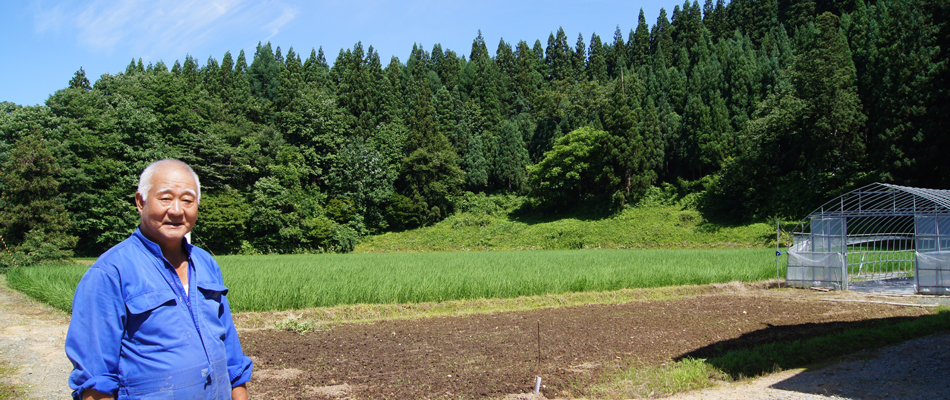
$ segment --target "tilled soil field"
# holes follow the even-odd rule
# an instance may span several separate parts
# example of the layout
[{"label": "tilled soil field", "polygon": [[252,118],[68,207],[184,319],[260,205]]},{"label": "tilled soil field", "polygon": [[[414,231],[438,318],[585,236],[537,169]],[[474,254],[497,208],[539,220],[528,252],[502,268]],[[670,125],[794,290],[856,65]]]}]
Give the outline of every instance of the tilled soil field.
[{"label": "tilled soil field", "polygon": [[302,333],[267,330],[245,330],[240,333],[244,349],[255,361],[255,375],[248,388],[259,398],[314,399],[497,399],[534,391],[535,376],[542,376],[541,394],[546,398],[574,398],[587,396],[584,387],[603,380],[607,373],[633,363],[660,364],[682,356],[704,357],[724,348],[744,348],[759,343],[808,337],[875,323],[877,319],[914,317],[929,313],[928,309],[872,302],[863,296],[853,301],[822,301],[855,295],[844,293],[821,293],[804,290],[765,290],[744,288],[667,301],[646,301],[609,305],[591,305],[465,316],[336,325],[327,330]]}]

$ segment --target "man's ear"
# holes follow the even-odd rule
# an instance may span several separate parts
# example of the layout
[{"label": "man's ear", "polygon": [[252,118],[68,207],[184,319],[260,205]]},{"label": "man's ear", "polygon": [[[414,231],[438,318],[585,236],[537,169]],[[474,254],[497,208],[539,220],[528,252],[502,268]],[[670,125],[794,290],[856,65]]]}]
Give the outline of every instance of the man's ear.
[{"label": "man's ear", "polygon": [[140,213],[142,212],[144,208],[145,202],[140,192],[137,191],[135,194],[135,200],[137,208]]}]

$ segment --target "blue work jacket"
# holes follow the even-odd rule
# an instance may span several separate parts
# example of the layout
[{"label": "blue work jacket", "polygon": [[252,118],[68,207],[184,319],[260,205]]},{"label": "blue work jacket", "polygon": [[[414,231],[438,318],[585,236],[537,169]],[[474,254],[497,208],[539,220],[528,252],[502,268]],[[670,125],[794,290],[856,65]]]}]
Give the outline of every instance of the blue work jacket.
[{"label": "blue work jacket", "polygon": [[251,378],[252,362],[242,351],[231,316],[221,273],[216,261],[204,250],[185,243],[188,259],[189,288],[187,294],[173,267],[163,256],[159,245],[145,238],[138,228],[130,237],[104,253],[87,271],[76,289],[65,349],[74,367],[69,379],[74,399],[79,399],[83,390],[92,389],[124,399],[230,399],[232,387],[246,382]]}]

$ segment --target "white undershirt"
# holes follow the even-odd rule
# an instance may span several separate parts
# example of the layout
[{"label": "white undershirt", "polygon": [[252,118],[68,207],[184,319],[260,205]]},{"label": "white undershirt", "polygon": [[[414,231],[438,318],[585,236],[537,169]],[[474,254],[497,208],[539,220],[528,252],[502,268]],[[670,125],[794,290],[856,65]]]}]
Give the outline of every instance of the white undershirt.
[{"label": "white undershirt", "polygon": [[189,295],[189,289],[188,291],[189,285],[187,284],[183,284],[186,297],[190,296]]}]

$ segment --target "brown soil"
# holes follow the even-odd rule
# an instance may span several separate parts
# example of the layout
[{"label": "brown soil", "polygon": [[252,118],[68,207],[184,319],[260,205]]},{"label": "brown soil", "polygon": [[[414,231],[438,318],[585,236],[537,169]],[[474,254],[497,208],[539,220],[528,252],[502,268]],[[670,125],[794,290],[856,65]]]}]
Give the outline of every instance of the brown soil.
[{"label": "brown soil", "polygon": [[[929,309],[868,302],[868,298],[846,293],[819,293],[803,290],[772,290],[744,289],[728,293],[721,292],[667,301],[645,301],[611,305],[592,305],[466,316],[337,325],[328,330],[299,334],[285,331],[247,330],[240,333],[244,350],[255,360],[255,374],[248,388],[258,398],[315,399],[432,399],[455,398],[497,399],[516,394],[533,392],[535,377],[541,375],[544,398],[575,398],[589,395],[584,388],[603,379],[608,372],[633,363],[660,364],[684,355],[704,357],[724,348],[747,347],[759,343],[807,337],[874,323],[876,319],[912,317],[929,313]],[[821,301],[844,296],[858,297],[856,302]],[[909,302],[913,300],[886,300],[892,302]]]}]

